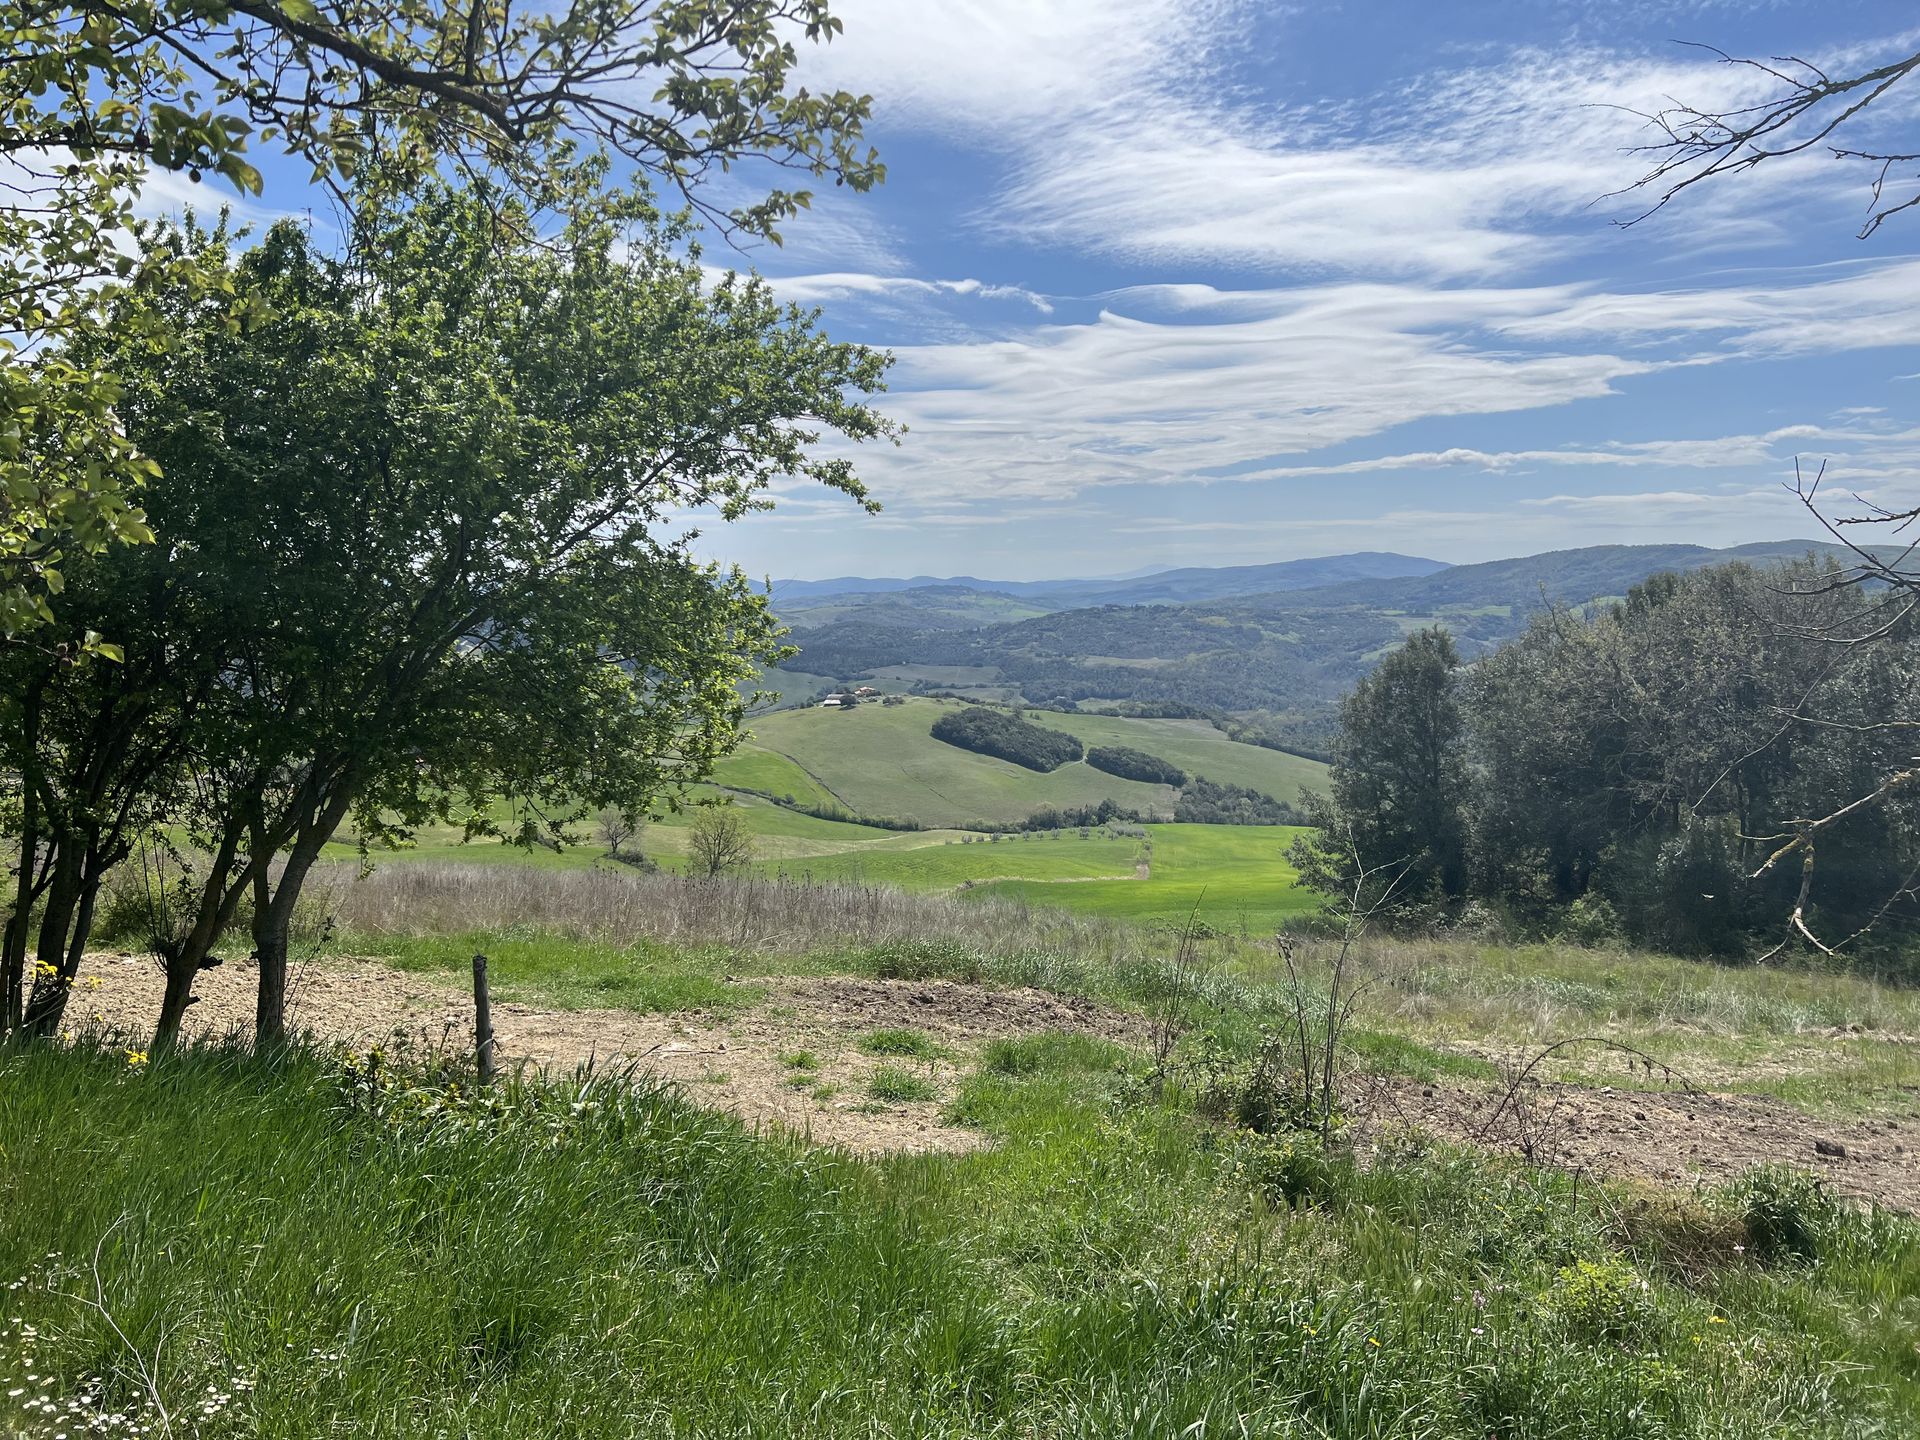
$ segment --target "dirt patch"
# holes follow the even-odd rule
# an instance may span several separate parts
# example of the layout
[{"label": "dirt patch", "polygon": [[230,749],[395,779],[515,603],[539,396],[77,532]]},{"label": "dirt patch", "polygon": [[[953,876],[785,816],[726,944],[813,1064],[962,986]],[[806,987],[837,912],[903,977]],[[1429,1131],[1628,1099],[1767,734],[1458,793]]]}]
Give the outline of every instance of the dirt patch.
[{"label": "dirt patch", "polygon": [[[984,1042],[998,1036],[1073,1030],[1135,1045],[1145,1042],[1142,1020],[1083,999],[1030,989],[996,989],[956,982],[829,978],[767,980],[764,1003],[740,1016],[646,1015],[614,1010],[553,1010],[519,1004],[494,1005],[503,1065],[529,1064],[564,1074],[580,1064],[634,1063],[679,1085],[697,1102],[733,1110],[753,1125],[776,1127],[855,1152],[966,1152],[987,1143],[978,1132],[944,1123],[943,1110]],[[1839,1120],[1820,1120],[1775,1101],[1748,1095],[1546,1085],[1534,1100],[1559,1163],[1604,1175],[1687,1183],[1723,1181],[1758,1163],[1789,1163],[1818,1171],[1837,1192],[1920,1213],[1920,1091],[1903,1113]],[[463,1048],[471,1043],[471,998],[459,988],[366,960],[304,967],[291,990],[291,1022],[319,1037],[366,1046],[402,1033],[426,1044]],[[1493,1086],[1426,1085],[1398,1080],[1382,1084],[1371,1124],[1411,1123],[1450,1141],[1514,1152],[1520,1139],[1510,1115],[1486,1130],[1501,1093]],[[77,992],[69,1013],[75,1026],[92,1023],[144,1037],[158,1011],[162,979],[145,958],[91,956],[86,972],[100,981]],[[255,971],[246,964],[230,964],[202,975],[188,1028],[196,1035],[244,1035],[252,1024]],[[862,1036],[879,1029],[917,1029],[939,1048],[931,1059],[874,1057],[858,1048]],[[908,1069],[934,1086],[934,1100],[881,1103],[869,1098],[868,1085],[882,1064]]]},{"label": "dirt patch", "polygon": [[[564,1075],[582,1064],[635,1064],[679,1085],[693,1100],[733,1111],[755,1126],[776,1126],[818,1142],[860,1152],[965,1152],[987,1143],[979,1132],[943,1122],[943,1110],[982,1041],[1000,1035],[1074,1029],[1122,1040],[1138,1037],[1135,1020],[1087,1001],[1028,989],[999,990],[947,981],[833,979],[770,979],[765,1004],[741,1016],[648,1015],[616,1010],[556,1010],[497,1002],[492,1011],[502,1067],[526,1064]],[[367,1046],[402,1034],[420,1044],[458,1049],[471,1044],[471,997],[455,987],[372,963],[351,961],[302,968],[290,989],[290,1024],[323,1039]],[[160,1001],[162,978],[150,960],[104,954],[89,958],[87,983],[74,997],[70,1019],[137,1037],[149,1032]],[[197,1037],[243,1036],[251,1029],[256,971],[247,964],[229,964],[201,975],[187,1031]],[[933,1058],[873,1057],[857,1048],[861,1036],[875,1029],[915,1029],[932,1039],[942,1052]],[[934,1100],[880,1103],[867,1090],[882,1064],[906,1069],[934,1086]]]},{"label": "dirt patch", "polygon": [[[1546,1085],[1533,1097],[1526,1132],[1556,1164],[1606,1176],[1650,1178],[1670,1183],[1723,1182],[1758,1164],[1789,1164],[1821,1173],[1836,1193],[1920,1213],[1920,1094],[1904,1117],[1826,1121],[1763,1097]],[[1501,1087],[1457,1087],[1396,1082],[1384,1088],[1372,1125],[1397,1121],[1414,1124],[1446,1140],[1520,1152],[1524,1129],[1510,1109],[1495,1118],[1503,1093]]]}]

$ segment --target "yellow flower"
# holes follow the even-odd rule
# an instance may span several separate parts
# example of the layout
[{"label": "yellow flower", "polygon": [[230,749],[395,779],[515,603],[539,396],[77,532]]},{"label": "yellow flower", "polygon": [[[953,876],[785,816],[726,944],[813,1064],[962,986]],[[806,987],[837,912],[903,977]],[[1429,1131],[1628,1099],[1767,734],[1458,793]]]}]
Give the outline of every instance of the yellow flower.
[{"label": "yellow flower", "polygon": [[88,990],[96,990],[100,989],[103,983],[101,978],[97,975],[92,975],[85,978]]},{"label": "yellow flower", "polygon": [[1380,1342],[1373,1337],[1367,1337],[1367,1343],[1376,1348],[1380,1348]]},{"label": "yellow flower", "polygon": [[1709,1324],[1723,1325],[1728,1323],[1724,1317],[1716,1316],[1710,1317]]},{"label": "yellow flower", "polygon": [[129,1067],[137,1069],[146,1066],[150,1060],[146,1051],[129,1049],[125,1053]]}]

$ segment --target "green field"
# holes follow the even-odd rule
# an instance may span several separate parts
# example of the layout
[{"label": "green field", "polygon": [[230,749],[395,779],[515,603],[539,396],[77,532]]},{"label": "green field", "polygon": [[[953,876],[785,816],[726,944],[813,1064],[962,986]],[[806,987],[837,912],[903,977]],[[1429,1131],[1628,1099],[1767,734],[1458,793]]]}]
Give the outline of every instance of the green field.
[{"label": "green field", "polygon": [[1304,831],[1296,828],[1166,824],[1146,827],[1152,839],[1151,876],[1145,881],[1089,881],[1082,884],[1047,886],[1016,879],[983,887],[980,894],[1019,897],[1032,902],[1133,920],[1182,921],[1192,912],[1217,929],[1260,935],[1286,918],[1314,908],[1319,898],[1297,887],[1297,872],[1283,858],[1287,846]]},{"label": "green field", "polygon": [[[964,827],[1021,820],[1046,803],[1067,808],[1112,800],[1143,813],[1171,814],[1173,789],[1119,779],[1077,762],[1045,774],[950,746],[929,735],[932,720],[955,703],[917,697],[897,705],[865,705],[848,712],[810,708],[760,716],[751,740],[718,764],[713,784],[696,787],[688,801],[731,800],[753,838],[753,867],[761,873],[859,880],[917,890],[969,889],[1133,919],[1180,919],[1196,904],[1214,926],[1259,931],[1311,905],[1281,855],[1295,832],[1275,828],[1153,823],[1150,856],[1137,838],[1073,829],[992,836]],[[1230,740],[1203,722],[1039,713],[1036,722],[1071,732],[1090,745],[1130,745],[1218,782],[1247,786],[1287,800],[1321,779],[1323,765]],[[374,854],[382,864],[421,859],[574,867],[608,863],[595,826],[580,824],[573,846],[527,852],[492,841],[464,843],[458,826],[423,826],[413,847]],[[684,868],[696,803],[661,814],[629,845],[669,870]],[[930,828],[905,831],[802,813],[777,801],[866,816],[910,818]],[[346,858],[352,842],[348,838],[329,848],[329,858]]]},{"label": "green field", "polygon": [[[865,815],[911,817],[930,825],[960,826],[979,821],[1002,823],[1022,819],[1043,805],[1082,806],[1108,798],[1128,808],[1170,816],[1174,799],[1172,788],[1118,779],[1078,761],[1046,774],[943,744],[928,733],[935,718],[956,703],[917,697],[899,705],[868,705],[846,712],[813,708],[768,714],[753,725],[755,747],[787,756],[855,812]],[[1163,757],[1211,780],[1254,788],[1282,800],[1295,800],[1303,787],[1321,783],[1324,767],[1313,761],[1232,741],[1204,723],[1044,713],[1034,715],[1035,723],[1067,731],[1093,744],[1128,745]]]}]

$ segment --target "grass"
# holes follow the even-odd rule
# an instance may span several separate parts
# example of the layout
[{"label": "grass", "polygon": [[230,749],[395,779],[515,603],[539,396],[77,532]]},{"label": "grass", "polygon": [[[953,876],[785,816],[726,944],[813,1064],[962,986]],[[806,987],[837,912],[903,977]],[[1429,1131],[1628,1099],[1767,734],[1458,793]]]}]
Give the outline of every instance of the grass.
[{"label": "grass", "polygon": [[1145,826],[1151,839],[1150,879],[1086,883],[1046,888],[1016,880],[981,887],[984,894],[1127,920],[1180,924],[1192,913],[1215,929],[1250,937],[1266,936],[1287,920],[1318,908],[1319,898],[1297,887],[1297,873],[1283,858],[1287,847],[1300,831],[1292,827],[1245,827],[1179,824]]},{"label": "grass", "polygon": [[885,1103],[906,1103],[930,1101],[937,1098],[937,1089],[927,1076],[899,1066],[883,1065],[876,1068],[867,1083],[867,1093],[873,1100]]},{"label": "grass", "polygon": [[[1904,1435],[1920,1411],[1920,1238],[1911,1222],[1834,1211],[1788,1185],[1642,1204],[1640,1197],[1443,1149],[1403,1149],[1368,1171],[1273,1138],[1227,1135],[1137,1098],[1095,1052],[1033,1036],[966,1080],[954,1104],[1000,1140],[983,1154],[865,1162],[761,1135],[665,1095],[611,1081],[507,1090],[489,1106],[374,1068],[295,1054],[269,1065],[207,1050],[134,1069],[115,1053],[46,1050],[0,1054],[0,1276],[11,1285],[0,1340],[0,1433],[52,1434],[29,1401],[156,1418],[143,1370],[182,1434],[284,1436],[1073,1436],[1266,1435],[1579,1439]],[[1731,1248],[1756,1223],[1811,1254],[1762,1259]]]},{"label": "grass", "polygon": [[[789,757],[861,815],[915,816],[929,825],[963,825],[975,821],[1005,822],[1022,819],[1045,803],[1061,808],[1094,804],[1107,797],[1128,808],[1170,814],[1174,795],[1170,788],[1117,779],[1078,761],[1045,774],[934,741],[928,732],[935,717],[954,703],[915,697],[898,706],[867,705],[848,713],[813,708],[778,712],[754,722],[754,744]],[[1036,714],[1036,722],[1104,744],[1123,744],[1161,755],[1214,781],[1248,785],[1290,801],[1303,786],[1323,785],[1324,767],[1315,762],[1235,742],[1200,722],[1130,720],[1114,717]]]},{"label": "grass", "polygon": [[888,1057],[907,1057],[930,1061],[940,1058],[946,1053],[945,1048],[919,1030],[901,1028],[884,1028],[870,1031],[860,1039],[859,1047],[865,1054]]}]

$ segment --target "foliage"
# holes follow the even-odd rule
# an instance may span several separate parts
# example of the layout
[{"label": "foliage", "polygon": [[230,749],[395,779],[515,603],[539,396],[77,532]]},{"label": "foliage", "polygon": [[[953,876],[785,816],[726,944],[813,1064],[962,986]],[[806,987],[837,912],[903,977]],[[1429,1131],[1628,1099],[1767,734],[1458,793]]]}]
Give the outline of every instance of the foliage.
[{"label": "foliage", "polygon": [[1542,1299],[1544,1313],[1575,1337],[1589,1343],[1615,1342],[1642,1349],[1657,1341],[1659,1318],[1649,1282],[1624,1260],[1610,1257],[1599,1260],[1583,1259],[1560,1269]]},{"label": "foliage", "polygon": [[1722,1200],[1744,1224],[1749,1244],[1758,1259],[1815,1262],[1844,1226],[1844,1214],[1838,1202],[1828,1192],[1818,1176],[1785,1166],[1760,1166],[1748,1172],[1723,1192]]},{"label": "foliage", "polygon": [[1297,825],[1303,823],[1303,814],[1293,806],[1249,787],[1217,784],[1200,775],[1192,775],[1182,788],[1176,800],[1174,820],[1179,823],[1234,825]]},{"label": "foliage", "polygon": [[[170,299],[166,350],[103,335],[100,363],[125,377],[120,416],[130,439],[165,464],[147,499],[168,543],[102,554],[67,591],[61,626],[114,629],[125,664],[68,668],[22,648],[6,655],[9,701],[46,719],[7,729],[7,768],[29,777],[40,813],[22,840],[21,895],[46,887],[39,948],[61,976],[35,1004],[37,1025],[54,1024],[84,941],[88,896],[133,832],[160,822],[184,828],[205,858],[193,935],[171,972],[162,1030],[178,1024],[197,968],[245,901],[263,977],[259,1033],[278,1033],[286,928],[311,864],[350,813],[364,843],[403,842],[422,824],[459,815],[468,831],[531,843],[608,808],[631,818],[706,771],[739,735],[742,681],[781,653],[764,599],[743,576],[702,563],[660,521],[704,510],[728,520],[765,507],[774,480],[797,476],[864,500],[847,458],[813,452],[821,430],[868,438],[888,429],[857,397],[879,387],[883,359],[830,341],[755,281],[708,282],[646,205],[620,198],[585,206],[552,238],[517,230],[501,196],[431,187],[408,203],[364,208],[347,258],[324,255],[290,222],[235,259],[217,232],[157,235],[160,250],[211,251],[269,310],[241,330],[213,303]],[[17,902],[8,969],[18,974],[27,908]]]},{"label": "foliage", "polygon": [[[357,0],[87,5],[67,0],[9,0],[0,22],[0,302],[0,642],[47,623],[72,561],[118,542],[153,538],[134,493],[154,476],[154,462],[116,426],[121,377],[76,347],[95,348],[103,335],[163,348],[170,342],[152,323],[153,304],[235,297],[219,257],[143,245],[133,203],[152,170],[219,175],[242,192],[259,193],[262,177],[245,156],[249,142],[276,144],[311,164],[315,179],[405,193],[448,159],[463,173],[494,172],[542,202],[567,187],[563,162],[578,139],[615,152],[725,224],[762,236],[810,202],[808,191],[777,189],[723,213],[703,193],[710,176],[751,158],[865,190],[884,173],[859,136],[869,108],[865,98],[795,86],[795,36],[823,42],[841,28],[822,0],[762,0],[720,6],[709,0],[578,0],[533,12],[492,0],[454,7],[437,0]],[[237,322],[245,307],[221,306]]]},{"label": "foliage", "polygon": [[1463,751],[1464,724],[1458,697],[1459,656],[1449,632],[1437,627],[1418,631],[1356,687],[1340,709],[1341,738],[1326,800],[1308,805],[1313,822],[1321,827],[1322,839],[1301,844],[1297,860],[1307,885],[1341,897],[1351,892],[1361,865],[1371,866],[1383,884],[1407,902],[1433,895],[1455,900],[1466,892],[1468,771]]},{"label": "foliage", "polygon": [[1177,766],[1148,753],[1126,746],[1093,746],[1086,751],[1086,762],[1094,768],[1120,777],[1152,784],[1161,784],[1179,787],[1187,784],[1187,774]]},{"label": "foliage", "polygon": [[1085,752],[1081,741],[1070,735],[1030,723],[1013,712],[983,707],[973,707],[940,715],[930,728],[933,737],[956,747],[1008,761],[1044,773],[1081,758]]}]

